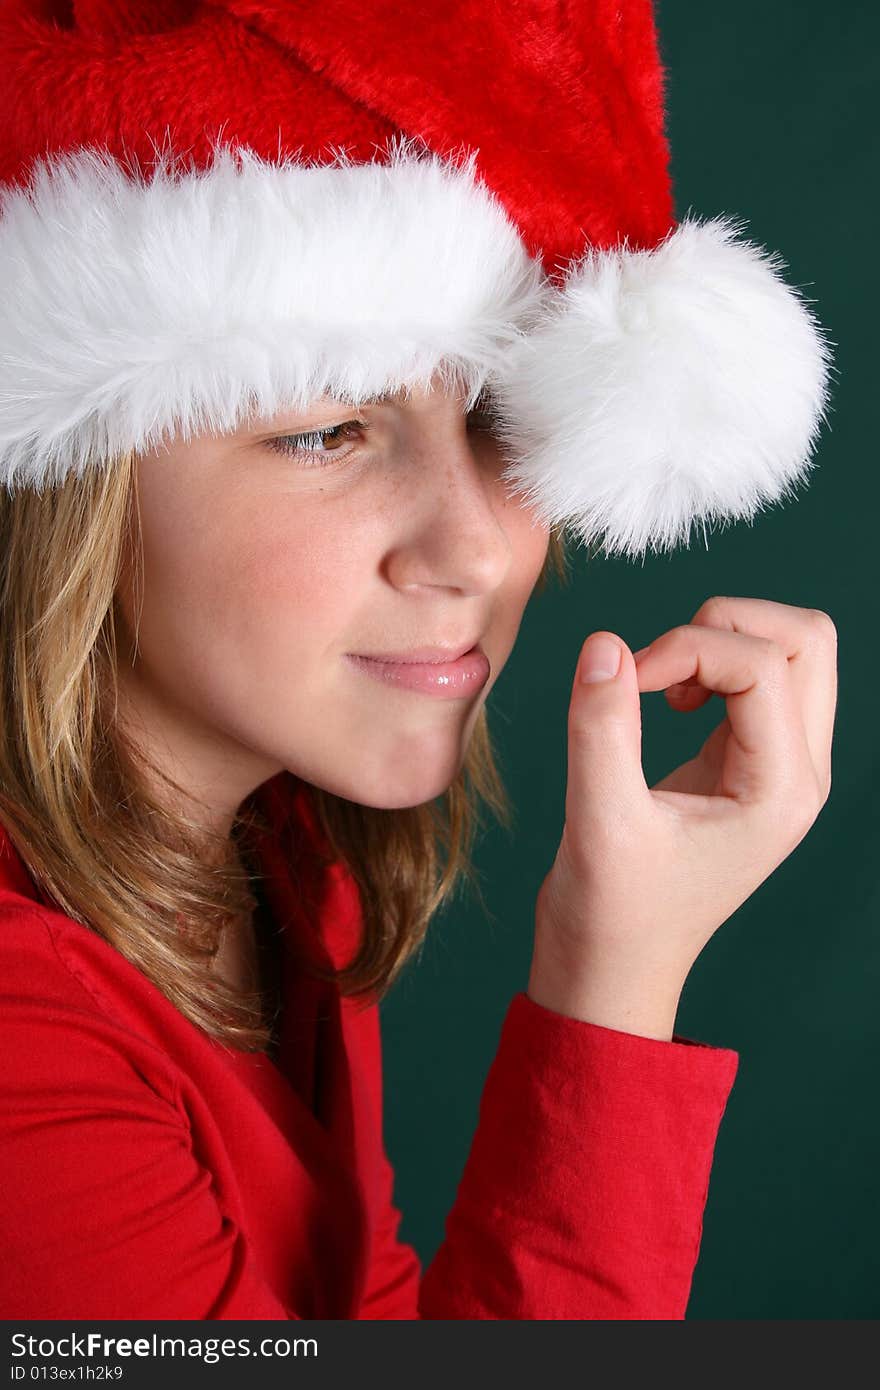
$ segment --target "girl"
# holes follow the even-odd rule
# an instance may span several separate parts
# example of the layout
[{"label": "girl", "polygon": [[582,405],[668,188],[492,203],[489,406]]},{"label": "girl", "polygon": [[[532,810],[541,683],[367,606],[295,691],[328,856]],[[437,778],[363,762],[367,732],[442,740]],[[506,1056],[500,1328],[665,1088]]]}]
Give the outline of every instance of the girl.
[{"label": "girl", "polygon": [[[485,708],[535,586],[566,572],[562,527],[630,554],[683,540],[694,520],[749,514],[803,474],[824,404],[827,352],[814,320],[768,259],[725,222],[672,224],[658,93],[660,73],[649,5],[580,5],[562,28],[551,5],[539,25],[469,3],[396,30],[385,6],[348,14],[346,4],[15,2],[1,12],[6,108],[18,111],[0,155],[1,332],[0,813],[0,1076],[4,1201],[0,1307],[4,1318],[684,1318],[698,1246],[714,1145],[739,1056],[674,1034],[676,1007],[687,974],[708,939],[805,836],[828,796],[836,685],[835,628],[827,614],[757,599],[713,598],[638,654],[613,632],[595,632],[580,651],[570,705],[564,835],[538,897],[528,985],[511,1000],[444,1241],[427,1271],[402,1241],[383,1141],[379,1005],[467,865],[479,799],[505,814]],[[639,694],[663,689],[684,710],[720,694],[727,714],[698,755],[652,789],[641,774]],[[64,85],[69,99],[48,144],[48,94]]]}]

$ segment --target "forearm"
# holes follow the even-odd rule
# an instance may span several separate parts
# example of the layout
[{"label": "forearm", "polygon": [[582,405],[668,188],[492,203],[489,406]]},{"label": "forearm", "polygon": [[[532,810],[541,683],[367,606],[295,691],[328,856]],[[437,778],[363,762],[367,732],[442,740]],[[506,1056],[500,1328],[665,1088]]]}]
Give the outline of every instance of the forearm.
[{"label": "forearm", "polygon": [[687,973],[680,968],[652,965],[641,959],[628,959],[623,953],[582,946],[574,963],[551,932],[544,933],[538,928],[526,993],[533,1001],[565,1016],[624,1032],[670,1042],[674,1035],[676,1014]]},{"label": "forearm", "polygon": [[522,992],[510,1002],[498,1049],[481,1096],[478,1123],[441,1244],[423,1278],[419,1298],[419,1317],[438,1319],[682,1319],[685,1315],[699,1245],[715,1140],[738,1060],[737,1053],[683,1039],[659,1041],[622,1030],[617,1014],[612,1027],[595,1026],[544,1007]]}]

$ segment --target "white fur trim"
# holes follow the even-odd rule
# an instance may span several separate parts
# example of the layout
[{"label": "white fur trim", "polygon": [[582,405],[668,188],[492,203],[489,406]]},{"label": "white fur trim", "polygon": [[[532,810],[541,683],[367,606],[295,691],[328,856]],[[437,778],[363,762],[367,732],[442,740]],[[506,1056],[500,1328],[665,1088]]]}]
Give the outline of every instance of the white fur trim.
[{"label": "white fur trim", "polygon": [[105,151],[86,148],[36,162],[28,188],[5,187],[0,202],[0,484],[42,487],[130,449],[149,449],[170,435],[233,431],[248,412],[263,415],[300,407],[326,392],[358,403],[369,395],[441,379],[467,388],[469,409],[491,367],[498,367],[543,300],[543,270],[530,256],[501,203],[475,175],[475,153],[457,167],[403,138],[385,161],[352,165],[343,151],[334,164],[266,163],[245,146],[236,150],[214,143],[210,169],[175,171],[173,158],[158,159],[148,179],[133,177]]},{"label": "white fur trim", "polygon": [[751,517],[762,505],[787,494],[812,466],[809,459],[826,408],[830,351],[807,304],[780,277],[783,261],[751,243],[738,241],[742,224],[718,217],[704,223],[686,219],[653,251],[591,250],[569,268],[565,284],[531,336],[518,345],[497,384],[500,434],[511,457],[504,474],[547,525],[566,523],[585,545],[603,535],[605,552],[635,555],[688,543],[692,522]]},{"label": "white fur trim", "polygon": [[685,221],[653,251],[589,250],[571,265],[563,287],[551,285],[501,204],[476,173],[476,153],[457,165],[402,137],[379,162],[353,165],[343,152],[331,163],[265,162],[246,147],[215,146],[209,168],[194,172],[160,157],[147,181],[133,176],[105,151],[86,149],[36,162],[28,188],[0,188],[0,485],[44,488],[126,451],[149,449],[174,435],[233,431],[245,418],[301,408],[324,393],[357,405],[371,395],[441,379],[466,391],[468,409],[487,381],[495,387],[498,431],[509,458],[504,477],[547,525],[565,524],[586,544],[603,535],[605,550],[632,555],[688,543],[692,523],[749,517],[805,477],[826,404],[830,352],[805,301],[781,279],[782,260],[738,238],[742,227],[727,219]]}]

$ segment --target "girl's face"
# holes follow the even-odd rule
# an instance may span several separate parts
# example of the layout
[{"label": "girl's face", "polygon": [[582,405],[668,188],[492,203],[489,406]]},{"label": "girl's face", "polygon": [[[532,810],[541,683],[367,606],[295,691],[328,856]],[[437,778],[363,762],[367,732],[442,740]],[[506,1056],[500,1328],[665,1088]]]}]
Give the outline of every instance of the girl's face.
[{"label": "girl's face", "polygon": [[[120,703],[153,756],[210,809],[213,828],[227,831],[243,798],[283,768],[347,800],[385,809],[415,806],[441,795],[459,772],[477,715],[513,647],[525,607],[547,556],[549,533],[501,481],[502,455],[484,417],[464,415],[461,397],[433,385],[356,408],[323,397],[304,411],[248,421],[234,433],[174,442],[138,458],[136,482],[143,548],[143,589],[136,602],[127,565],[118,596],[123,632],[137,633],[137,649],[119,662]],[[348,659],[348,653],[397,653],[421,646],[464,647],[479,642],[492,669],[484,686],[451,700],[377,681]]]}]

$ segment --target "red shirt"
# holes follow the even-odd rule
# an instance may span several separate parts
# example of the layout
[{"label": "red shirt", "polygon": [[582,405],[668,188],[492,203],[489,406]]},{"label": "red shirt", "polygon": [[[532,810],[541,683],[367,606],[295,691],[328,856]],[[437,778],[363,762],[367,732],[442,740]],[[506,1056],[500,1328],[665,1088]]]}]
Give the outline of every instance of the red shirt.
[{"label": "red shirt", "polygon": [[284,849],[284,829],[319,837],[303,784],[284,772],[255,792],[274,829],[259,849],[268,903],[284,932],[283,1009],[279,1061],[225,1046],[198,1029],[116,948],[60,911],[40,892],[0,826],[0,1314],[3,1319],[682,1319],[688,1302],[718,1127],[737,1071],[738,1053],[685,1039],[654,1040],[564,1017],[518,992],[509,1003],[481,1099],[478,1124],[440,1247],[424,1273],[414,1250],[396,1237],[401,1214],[393,1204],[393,1171],[383,1147],[379,1008],[352,1002],[309,976],[293,960],[292,942],[338,965],[346,961],[361,921],[357,886],[339,862],[314,875],[317,908],[302,913],[302,882]]}]

